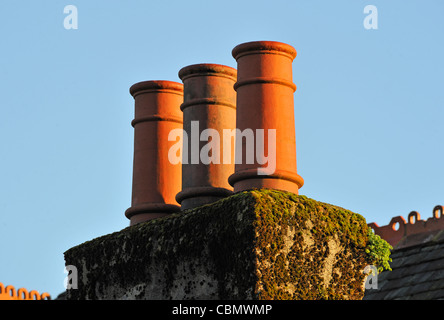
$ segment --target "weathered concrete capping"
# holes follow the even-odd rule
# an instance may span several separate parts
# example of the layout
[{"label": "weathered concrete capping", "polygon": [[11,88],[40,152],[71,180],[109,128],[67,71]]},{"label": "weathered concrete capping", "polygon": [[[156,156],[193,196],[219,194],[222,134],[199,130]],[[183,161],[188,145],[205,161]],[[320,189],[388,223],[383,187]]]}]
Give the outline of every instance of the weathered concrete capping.
[{"label": "weathered concrete capping", "polygon": [[135,117],[131,124],[134,128],[134,149],[132,195],[131,207],[125,211],[126,217],[130,219],[130,225],[167,215],[181,210],[174,197],[181,188],[181,165],[170,163],[168,156],[169,149],[175,142],[169,141],[168,137],[171,130],[183,128],[180,107],[183,100],[183,84],[171,81],[160,80],[158,81],[145,81],[134,84],[130,89],[130,93],[135,99]]},{"label": "weathered concrete capping", "polygon": [[[267,163],[261,163],[257,157],[253,163],[244,161],[235,164],[235,173],[229,177],[229,182],[234,188],[234,192],[249,190],[255,188],[267,188],[288,191],[297,194],[304,182],[301,176],[297,174],[295,126],[294,115],[294,93],[297,87],[293,82],[292,63],[296,55],[296,50],[288,44],[272,41],[256,41],[240,44],[231,51],[237,62],[237,81],[234,87],[237,92],[236,127],[242,131],[253,130],[256,143],[258,139],[258,130],[264,130],[264,156],[268,155]],[[247,153],[246,147],[247,143],[242,142],[242,156]],[[275,141],[269,141],[272,130],[275,130]],[[274,161],[274,165],[270,165],[270,161]],[[258,147],[256,144],[256,155]]]},{"label": "weathered concrete capping", "polygon": [[234,171],[234,136],[228,148],[226,142],[230,143],[224,134],[224,130],[231,132],[235,129],[236,121],[236,93],[233,87],[236,80],[237,70],[227,66],[216,64],[196,64],[182,68],[178,74],[184,85],[184,99],[181,109],[183,113],[183,126],[185,134],[183,141],[184,147],[182,169],[182,190],[177,194],[176,199],[181,205],[182,210],[196,207],[214,202],[222,198],[233,194],[233,188],[228,182],[228,178]]},{"label": "weathered concrete capping", "polygon": [[78,289],[67,290],[67,299],[295,299],[362,299],[364,278],[363,271],[367,263],[365,249],[368,242],[368,228],[363,217],[345,209],[286,192],[271,190],[253,190],[239,193],[205,206],[131,226],[121,231],[86,242],[65,252],[65,264],[76,266],[78,271]]}]

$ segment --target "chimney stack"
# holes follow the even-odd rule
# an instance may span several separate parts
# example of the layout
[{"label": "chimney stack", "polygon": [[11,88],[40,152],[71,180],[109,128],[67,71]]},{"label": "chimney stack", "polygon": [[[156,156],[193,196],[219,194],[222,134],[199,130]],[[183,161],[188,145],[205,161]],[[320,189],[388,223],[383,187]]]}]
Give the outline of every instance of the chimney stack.
[{"label": "chimney stack", "polygon": [[[259,41],[240,44],[231,51],[237,62],[237,81],[234,87],[237,93],[236,126],[240,131],[250,130],[254,131],[254,149],[252,149],[251,142],[241,141],[238,136],[236,151],[240,148],[243,157],[255,151],[255,161],[236,161],[235,173],[229,177],[229,182],[234,188],[234,193],[255,188],[269,188],[287,191],[297,194],[303,183],[303,179],[297,173],[294,113],[294,94],[296,87],[292,79],[292,63],[296,55],[296,50],[288,44],[271,41]],[[263,129],[263,138],[261,138],[261,129]],[[269,158],[265,164],[265,157]]]},{"label": "chimney stack", "polygon": [[130,225],[132,225],[180,211],[178,204],[175,199],[175,195],[181,190],[181,163],[173,164],[169,161],[168,152],[175,141],[169,141],[168,137],[171,130],[178,129],[182,130],[182,115],[179,107],[183,101],[183,84],[170,81],[145,81],[134,84],[129,90],[135,101],[135,117],[131,124],[134,128],[134,153],[132,195],[131,207],[125,211],[126,217],[130,219]]},{"label": "chimney stack", "polygon": [[[224,134],[223,129],[231,131],[235,129],[236,121],[236,93],[233,87],[236,80],[237,70],[227,66],[215,64],[197,64],[182,68],[179,72],[179,77],[182,81],[184,86],[184,101],[180,108],[183,112],[184,144],[182,171],[182,190],[177,194],[176,199],[181,205],[181,209],[184,210],[211,203],[232,194],[233,189],[228,182],[228,178],[234,171],[234,137],[228,141]],[[226,146],[226,142],[232,142]]]}]

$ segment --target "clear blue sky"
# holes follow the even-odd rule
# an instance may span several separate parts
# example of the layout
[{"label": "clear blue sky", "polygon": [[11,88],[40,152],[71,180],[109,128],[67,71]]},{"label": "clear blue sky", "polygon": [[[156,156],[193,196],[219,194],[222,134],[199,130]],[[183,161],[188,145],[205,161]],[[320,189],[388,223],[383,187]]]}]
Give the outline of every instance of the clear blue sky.
[{"label": "clear blue sky", "polygon": [[[0,283],[48,292],[54,297],[64,290],[64,251],[83,242],[128,227],[128,221],[123,212],[130,206],[132,171],[134,101],[127,91],[134,82],[156,79],[179,81],[177,70],[190,64],[211,62],[237,67],[230,51],[239,43],[256,40],[276,40],[293,45],[299,53],[294,62],[295,108],[298,172],[306,181],[300,193],[317,200],[338,205],[363,215],[368,221],[386,225],[392,217],[416,210],[426,219],[431,217],[433,206],[444,203],[444,134],[442,125],[444,117],[444,18],[444,4],[441,0],[411,1],[282,1],[245,0],[229,1],[62,1],[58,0],[32,1],[2,1],[0,12],[0,257]],[[378,10],[378,30],[366,30],[363,25],[365,5],[374,4]],[[65,5],[78,6],[78,30],[66,30],[63,25]]]}]

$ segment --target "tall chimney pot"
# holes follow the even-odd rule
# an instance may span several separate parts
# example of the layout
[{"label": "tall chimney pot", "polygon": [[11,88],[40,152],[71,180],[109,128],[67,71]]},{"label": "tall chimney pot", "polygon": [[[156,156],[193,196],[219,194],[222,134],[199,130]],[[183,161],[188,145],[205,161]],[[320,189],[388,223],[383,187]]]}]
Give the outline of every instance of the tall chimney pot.
[{"label": "tall chimney pot", "polygon": [[132,195],[131,207],[125,211],[126,217],[130,219],[130,225],[165,216],[171,213],[180,211],[180,208],[174,197],[181,188],[181,164],[172,164],[168,158],[168,151],[174,143],[168,139],[169,132],[174,129],[183,129],[183,121],[180,106],[183,101],[183,84],[175,82],[159,80],[161,81],[145,81],[134,84],[130,89],[130,94],[135,98],[135,117],[131,124],[134,128],[134,153]]},{"label": "tall chimney pot", "polygon": [[[224,149],[223,134],[224,129],[234,130],[236,122],[236,93],[233,87],[236,80],[237,70],[227,66],[216,64],[197,64],[182,68],[179,72],[179,77],[184,85],[184,101],[181,107],[183,114],[183,127],[187,137],[183,139],[188,155],[183,159],[182,174],[182,190],[177,194],[176,199],[181,205],[181,209],[184,210],[211,203],[232,194],[234,189],[228,182],[228,178],[234,171],[234,136],[229,150]],[[213,147],[209,152],[215,161],[204,163],[202,157],[203,147],[211,142]],[[220,140],[214,141],[207,137],[201,137],[202,131],[214,130]],[[225,156],[230,158],[224,159],[224,152],[230,152]]]},{"label": "tall chimney pot", "polygon": [[[269,154],[275,150],[275,166],[273,172],[264,173],[263,169],[270,164],[262,164],[255,159],[254,163],[236,162],[235,173],[229,177],[229,182],[234,188],[234,193],[255,188],[266,188],[283,190],[298,194],[298,190],[303,184],[303,179],[297,174],[294,111],[294,94],[296,87],[292,79],[292,63],[296,55],[296,50],[291,46],[285,43],[270,41],[258,41],[240,44],[231,51],[237,62],[237,81],[234,87],[237,92],[237,121],[236,126],[239,130],[252,129],[255,134],[256,150],[258,137],[257,129],[264,129],[263,149],[269,160],[274,156]],[[276,139],[268,144],[267,132],[270,136],[270,129],[275,129]],[[246,144],[242,142],[242,155],[247,152]]]}]

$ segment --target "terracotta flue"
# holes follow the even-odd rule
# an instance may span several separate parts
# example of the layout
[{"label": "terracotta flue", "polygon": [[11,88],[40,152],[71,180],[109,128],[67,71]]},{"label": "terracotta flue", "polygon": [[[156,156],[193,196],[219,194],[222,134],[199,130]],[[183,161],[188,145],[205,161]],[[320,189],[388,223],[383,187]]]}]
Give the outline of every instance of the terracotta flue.
[{"label": "terracotta flue", "polygon": [[134,128],[134,152],[132,198],[131,207],[125,211],[126,217],[130,219],[130,225],[161,217],[181,210],[175,199],[176,194],[181,190],[181,163],[175,164],[170,162],[168,156],[169,149],[175,142],[168,139],[171,130],[178,129],[182,130],[182,114],[179,107],[183,101],[183,84],[170,81],[146,81],[134,84],[129,90],[135,101],[135,117],[131,124]]},{"label": "terracotta flue", "polygon": [[[296,50],[288,44],[271,41],[257,41],[240,44],[231,51],[237,62],[237,81],[234,87],[237,93],[237,118],[236,127],[242,132],[253,131],[255,136],[255,154],[254,161],[249,161],[244,158],[252,153],[251,143],[243,139],[239,146],[242,152],[242,161],[236,161],[235,172],[228,180],[233,187],[235,192],[257,188],[268,188],[289,191],[297,194],[303,183],[302,177],[297,174],[295,130],[294,113],[294,93],[296,89],[292,75],[292,63],[296,55]],[[259,134],[263,128],[262,139]]]},{"label": "terracotta flue", "polygon": [[236,70],[227,66],[215,64],[198,64],[185,67],[179,71],[179,77],[184,83],[184,101],[180,108],[183,112],[184,144],[182,171],[182,190],[177,194],[176,199],[181,205],[182,211],[191,208],[214,202],[233,193],[233,188],[228,182],[228,178],[234,171],[234,147],[235,139],[233,135],[230,139],[224,130],[229,130],[230,133],[234,132],[236,121],[236,93],[233,87],[236,80]]}]

